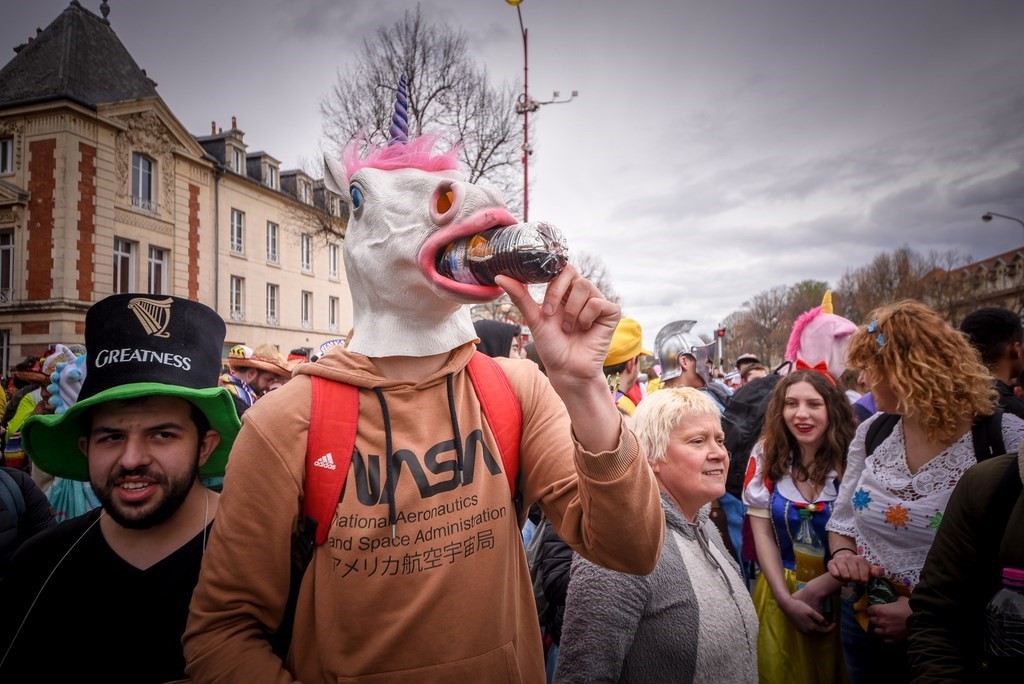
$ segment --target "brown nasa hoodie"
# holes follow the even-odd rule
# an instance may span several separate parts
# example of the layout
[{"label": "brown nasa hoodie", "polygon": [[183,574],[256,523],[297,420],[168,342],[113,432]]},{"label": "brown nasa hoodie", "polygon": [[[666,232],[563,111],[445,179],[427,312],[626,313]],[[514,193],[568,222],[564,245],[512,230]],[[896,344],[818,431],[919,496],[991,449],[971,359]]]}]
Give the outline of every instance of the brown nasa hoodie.
[{"label": "brown nasa hoodie", "polygon": [[[475,346],[468,344],[453,350],[442,369],[414,385],[382,377],[369,358],[336,348],[315,364],[301,364],[295,378],[250,408],[232,452],[221,499],[183,639],[188,674],[197,682],[463,682],[543,682],[545,678],[537,614],[520,528],[498,450],[465,368]],[[557,394],[531,361],[496,359],[510,380],[523,409],[520,473],[524,510],[537,500],[563,538],[586,558],[613,569],[640,574],[650,573],[659,557],[665,526],[657,484],[632,432],[623,426],[617,450],[598,454],[585,453],[573,439],[569,419]],[[339,503],[328,540],[314,552],[299,595],[291,647],[284,669],[265,638],[279,626],[288,596],[291,538],[299,518],[310,407],[310,374],[343,381],[359,387],[359,427],[343,500]],[[398,471],[393,509],[389,509],[386,456],[388,435]],[[461,484],[456,471],[455,434],[466,445]]]}]

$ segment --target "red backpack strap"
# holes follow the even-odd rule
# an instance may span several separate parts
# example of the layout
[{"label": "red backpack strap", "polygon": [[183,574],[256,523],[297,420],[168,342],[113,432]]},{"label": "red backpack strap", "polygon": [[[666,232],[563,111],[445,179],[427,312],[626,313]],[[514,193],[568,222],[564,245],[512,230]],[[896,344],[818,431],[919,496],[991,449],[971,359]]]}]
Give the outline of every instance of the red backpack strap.
[{"label": "red backpack strap", "polygon": [[470,359],[467,368],[484,416],[496,440],[513,500],[517,500],[517,480],[519,468],[519,453],[522,424],[522,410],[517,397],[506,375],[492,358],[476,350]]},{"label": "red backpack strap", "polygon": [[316,521],[315,544],[320,545],[326,541],[335,511],[343,493],[355,443],[359,409],[358,389],[352,385],[311,375],[312,396],[310,420],[306,452],[303,514]]}]

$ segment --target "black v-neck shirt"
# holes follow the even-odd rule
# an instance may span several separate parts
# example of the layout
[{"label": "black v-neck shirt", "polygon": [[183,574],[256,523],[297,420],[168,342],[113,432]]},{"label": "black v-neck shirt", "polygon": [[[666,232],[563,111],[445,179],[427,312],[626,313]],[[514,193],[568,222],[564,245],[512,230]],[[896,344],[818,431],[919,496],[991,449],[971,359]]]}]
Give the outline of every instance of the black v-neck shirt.
[{"label": "black v-neck shirt", "polygon": [[[97,523],[101,508],[63,523],[25,543],[14,556],[7,576],[0,588],[0,659],[24,617],[29,614],[0,670],[0,681],[52,681],[167,682],[185,678],[181,639],[186,623],[190,599],[198,578],[204,542],[202,533],[156,564],[143,571],[128,563],[110,548]],[[53,569],[57,568],[40,594],[39,589]],[[29,608],[38,593],[38,601]]]}]

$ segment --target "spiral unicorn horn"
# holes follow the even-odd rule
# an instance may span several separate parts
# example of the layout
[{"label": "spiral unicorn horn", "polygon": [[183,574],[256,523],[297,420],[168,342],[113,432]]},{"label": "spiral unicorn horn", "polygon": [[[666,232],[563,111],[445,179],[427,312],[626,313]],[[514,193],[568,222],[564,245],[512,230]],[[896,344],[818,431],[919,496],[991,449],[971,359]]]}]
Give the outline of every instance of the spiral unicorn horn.
[{"label": "spiral unicorn horn", "polygon": [[406,75],[402,74],[399,81],[390,129],[390,137],[389,146],[400,145],[405,145],[408,141],[408,104],[407,81]]}]

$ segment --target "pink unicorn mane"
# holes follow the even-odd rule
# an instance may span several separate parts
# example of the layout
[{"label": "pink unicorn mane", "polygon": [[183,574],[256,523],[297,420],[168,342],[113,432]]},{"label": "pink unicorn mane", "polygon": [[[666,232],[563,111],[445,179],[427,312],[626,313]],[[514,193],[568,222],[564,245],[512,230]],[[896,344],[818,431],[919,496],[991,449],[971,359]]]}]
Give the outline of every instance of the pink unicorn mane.
[{"label": "pink unicorn mane", "polygon": [[443,154],[433,154],[433,149],[440,136],[434,132],[410,139],[407,143],[381,147],[372,150],[364,157],[360,158],[358,150],[362,137],[361,135],[346,147],[342,154],[342,161],[348,181],[360,168],[372,168],[382,170],[417,169],[429,172],[456,170],[460,168],[458,145]]},{"label": "pink unicorn mane", "polygon": [[787,360],[795,362],[800,348],[800,338],[807,325],[821,314],[823,306],[818,306],[805,312],[798,317],[795,322],[789,339],[787,345],[785,356]]}]

